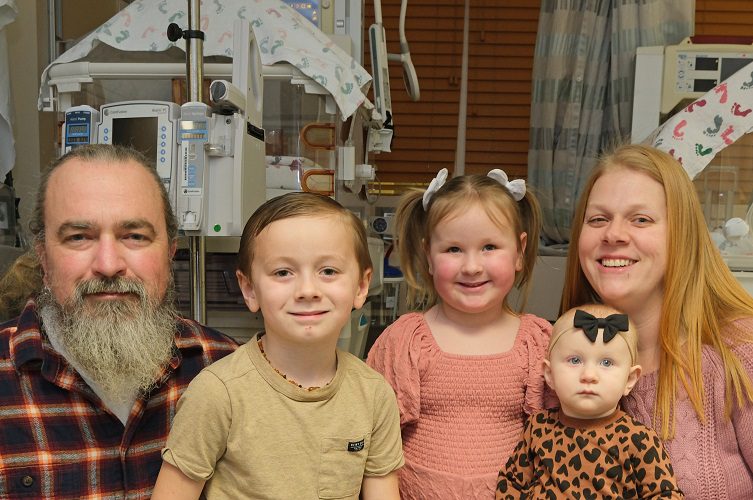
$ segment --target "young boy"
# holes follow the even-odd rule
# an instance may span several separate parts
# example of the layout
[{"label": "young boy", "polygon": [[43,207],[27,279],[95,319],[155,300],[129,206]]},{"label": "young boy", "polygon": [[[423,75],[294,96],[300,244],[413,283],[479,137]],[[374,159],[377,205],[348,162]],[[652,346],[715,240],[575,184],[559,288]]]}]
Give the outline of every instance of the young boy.
[{"label": "young boy", "polygon": [[567,311],[554,325],[544,369],[545,380],[558,396],[561,406],[559,410],[546,410],[529,416],[522,439],[498,476],[497,499],[548,498],[684,498],[677,486],[668,457],[657,434],[619,409],[619,399],[631,391],[638,379],[642,368],[636,364],[637,336],[625,315],[604,305],[592,304]]},{"label": "young boy", "polygon": [[330,198],[308,193],[290,193],[266,202],[249,219],[241,238],[237,276],[248,309],[263,313],[265,330],[224,360],[208,367],[196,377],[178,403],[178,411],[163,454],[163,464],[152,497],[157,500],[169,498],[196,499],[201,493],[207,498],[319,499],[330,498],[399,499],[396,470],[403,465],[398,410],[394,392],[384,379],[353,355],[335,349],[340,332],[349,319],[352,309],[364,305],[372,272],[365,231],[359,219]]}]

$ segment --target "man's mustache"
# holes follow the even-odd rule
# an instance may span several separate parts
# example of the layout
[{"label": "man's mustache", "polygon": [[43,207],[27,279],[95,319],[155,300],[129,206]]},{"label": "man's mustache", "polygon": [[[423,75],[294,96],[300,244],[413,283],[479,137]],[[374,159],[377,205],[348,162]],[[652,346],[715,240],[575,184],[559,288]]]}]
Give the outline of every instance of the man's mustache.
[{"label": "man's mustache", "polygon": [[94,278],[81,282],[76,286],[75,293],[77,298],[82,299],[88,295],[103,293],[133,294],[142,299],[146,296],[146,290],[144,286],[140,281],[128,278],[120,277],[114,277],[112,278]]}]

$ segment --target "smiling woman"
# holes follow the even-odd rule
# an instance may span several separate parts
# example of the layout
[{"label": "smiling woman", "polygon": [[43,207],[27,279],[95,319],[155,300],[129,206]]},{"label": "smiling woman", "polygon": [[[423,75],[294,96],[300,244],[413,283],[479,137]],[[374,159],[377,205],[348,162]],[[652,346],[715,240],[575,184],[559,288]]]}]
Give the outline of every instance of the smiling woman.
[{"label": "smiling woman", "polygon": [[595,300],[626,312],[638,331],[638,361],[645,373],[622,403],[625,411],[646,425],[657,430],[666,443],[681,488],[688,498],[753,498],[753,383],[753,299],[733,277],[711,241],[694,187],[684,170],[671,156],[656,149],[638,145],[626,145],[603,157],[587,181],[574,218],[562,306],[566,310]]},{"label": "smiling woman", "polygon": [[586,206],[578,247],[580,262],[590,282],[603,301],[623,310],[633,310],[640,308],[644,311],[661,310],[664,274],[666,267],[666,252],[667,214],[666,199],[662,185],[645,173],[623,167],[609,170],[596,180]]}]

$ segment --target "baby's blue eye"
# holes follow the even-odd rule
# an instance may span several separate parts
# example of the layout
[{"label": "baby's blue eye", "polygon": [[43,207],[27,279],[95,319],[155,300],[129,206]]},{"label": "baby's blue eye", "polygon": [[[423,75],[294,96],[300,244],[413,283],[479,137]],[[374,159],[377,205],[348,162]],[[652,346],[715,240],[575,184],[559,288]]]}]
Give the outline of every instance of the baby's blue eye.
[{"label": "baby's blue eye", "polygon": [[614,364],[612,360],[608,359],[603,359],[600,364],[604,367],[610,367]]},{"label": "baby's blue eye", "polygon": [[567,363],[571,365],[577,365],[581,363],[581,359],[577,356],[573,356],[567,359]]}]

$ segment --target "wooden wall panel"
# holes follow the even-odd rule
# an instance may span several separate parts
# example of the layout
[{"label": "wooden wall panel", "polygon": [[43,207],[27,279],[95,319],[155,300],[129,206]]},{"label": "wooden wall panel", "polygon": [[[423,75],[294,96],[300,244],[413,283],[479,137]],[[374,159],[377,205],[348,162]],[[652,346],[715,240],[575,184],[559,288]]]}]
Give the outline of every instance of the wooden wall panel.
[{"label": "wooden wall panel", "polygon": [[[466,129],[466,172],[486,172],[492,168],[503,167],[514,177],[525,176],[530,108],[530,78],[538,19],[539,0],[474,0],[470,6],[468,103]],[[442,167],[453,169],[455,156],[462,57],[464,2],[452,0],[435,1],[411,0],[408,6],[406,32],[421,88],[421,102],[410,102],[404,90],[399,65],[391,66],[391,84],[395,130],[392,152],[375,156],[380,180],[396,182],[427,182]],[[387,31],[388,51],[397,52],[399,0],[382,0],[383,20]],[[372,7],[367,5],[367,25],[373,21]]]},{"label": "wooden wall panel", "polygon": [[525,177],[527,169],[527,152],[530,106],[531,73],[538,20],[539,2],[530,2],[526,5],[495,5],[501,2],[485,1],[471,7],[468,109],[466,139],[466,172],[486,174],[491,168],[503,168],[512,178]]},{"label": "wooden wall panel", "polygon": [[[466,147],[466,173],[484,173],[495,167],[502,167],[513,177],[526,177],[530,104],[531,74],[541,0],[472,0],[470,8],[469,41],[470,45]],[[409,101],[403,86],[400,66],[394,63],[390,67],[395,133],[392,152],[375,156],[380,180],[391,182],[428,182],[441,167],[453,168],[456,144],[462,52],[464,0],[409,0],[406,31],[421,88],[421,102]],[[753,36],[753,11],[750,0],[696,0],[696,35]],[[387,34],[389,52],[398,52],[399,0],[382,0],[383,18]],[[373,5],[367,1],[365,27],[373,23]],[[371,70],[367,52],[364,65]]]},{"label": "wooden wall panel", "polygon": [[[423,181],[431,178],[434,172],[443,167],[452,168],[456,140],[462,42],[463,4],[454,0],[411,0],[408,5],[406,31],[421,90],[421,101],[411,102],[404,89],[401,67],[397,64],[390,64],[390,81],[395,130],[391,153],[383,153],[375,156],[379,179],[384,181],[399,182]],[[395,53],[399,52],[398,28],[400,0],[382,0],[383,20],[387,34],[387,52]],[[373,4],[366,2],[366,29],[373,21]],[[367,53],[364,59],[365,65],[370,71],[370,63]]]},{"label": "wooden wall panel", "polygon": [[716,35],[753,37],[753,4],[748,0],[696,0],[696,35]]}]

